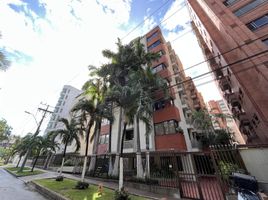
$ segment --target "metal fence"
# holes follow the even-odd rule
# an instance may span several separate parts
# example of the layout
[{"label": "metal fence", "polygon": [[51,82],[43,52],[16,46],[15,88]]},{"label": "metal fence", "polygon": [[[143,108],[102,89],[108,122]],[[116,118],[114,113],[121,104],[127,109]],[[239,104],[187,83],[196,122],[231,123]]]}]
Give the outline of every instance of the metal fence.
[{"label": "metal fence", "polygon": [[[149,185],[151,187],[160,187],[178,189],[182,198],[201,200],[225,200],[225,194],[229,189],[229,175],[234,171],[246,171],[243,161],[238,151],[234,146],[227,145],[221,145],[219,146],[211,146],[209,151],[199,152],[175,152],[177,151],[160,152],[156,151],[147,153],[141,152],[142,166],[144,170],[144,178],[140,179],[137,179],[137,162],[136,153],[126,153],[123,155],[124,173],[124,177],[125,181],[136,182]],[[111,156],[113,165],[115,160],[115,155],[96,155],[96,163],[94,173],[92,174],[87,173],[86,175],[94,176],[104,178],[113,178],[108,176],[109,164],[110,156]],[[81,173],[83,165],[84,157],[74,154],[66,154],[66,161],[69,160],[69,164],[74,167],[72,173]],[[61,164],[62,155],[55,155],[51,157],[50,166],[55,167],[59,167]],[[91,157],[88,157],[87,170],[90,164]],[[44,157],[41,157],[38,165],[43,163]],[[145,170],[148,165],[149,169]]]}]

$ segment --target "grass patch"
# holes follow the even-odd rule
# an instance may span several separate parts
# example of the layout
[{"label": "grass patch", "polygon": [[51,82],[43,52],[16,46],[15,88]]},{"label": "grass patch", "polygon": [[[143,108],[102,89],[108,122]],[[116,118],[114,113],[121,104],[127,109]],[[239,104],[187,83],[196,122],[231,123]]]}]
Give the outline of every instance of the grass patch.
[{"label": "grass patch", "polygon": [[24,168],[23,172],[19,172],[17,171],[21,168],[20,167],[16,168],[17,167],[6,167],[5,169],[9,171],[11,173],[18,177],[25,176],[35,175],[44,173],[44,172],[39,170],[35,170],[32,172],[31,172],[29,167],[24,167]]},{"label": "grass patch", "polygon": [[[67,179],[65,178],[63,182],[58,182],[53,179],[45,179],[33,181],[51,190],[61,194],[62,195],[72,200],[113,200],[115,191],[107,188],[103,188],[103,194],[102,196],[98,196],[98,186],[93,185],[89,185],[89,189],[81,190],[75,189],[75,185],[77,184],[77,181],[71,179]],[[131,200],[146,200],[146,198],[131,195]]]},{"label": "grass patch", "polygon": [[[21,168],[19,167],[5,167],[6,170],[13,171],[17,171]],[[24,170],[30,170],[30,168],[28,167],[24,167]]]}]

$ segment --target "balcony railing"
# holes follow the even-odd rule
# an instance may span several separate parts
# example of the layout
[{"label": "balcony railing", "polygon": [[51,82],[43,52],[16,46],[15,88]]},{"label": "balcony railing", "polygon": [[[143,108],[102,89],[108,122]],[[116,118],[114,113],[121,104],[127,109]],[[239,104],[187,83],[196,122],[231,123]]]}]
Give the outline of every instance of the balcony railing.
[{"label": "balcony railing", "polygon": [[128,141],[124,141],[124,149],[126,149],[133,148],[134,144],[134,141],[132,140],[126,140]]},{"label": "balcony railing", "polygon": [[231,90],[231,83],[229,77],[223,76],[225,77],[222,77],[219,81],[219,85],[221,89],[223,92],[227,90]]}]

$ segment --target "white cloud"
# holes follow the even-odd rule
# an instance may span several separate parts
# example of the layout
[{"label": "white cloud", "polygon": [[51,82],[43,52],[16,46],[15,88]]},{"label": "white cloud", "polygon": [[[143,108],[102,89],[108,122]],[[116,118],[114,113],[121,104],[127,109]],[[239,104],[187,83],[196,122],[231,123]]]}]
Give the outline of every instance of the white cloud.
[{"label": "white cloud", "polygon": [[[18,13],[9,7],[8,3],[24,6],[26,11],[26,5],[18,1],[5,0],[0,2],[0,21],[5,23],[0,23],[0,29],[3,36],[1,40],[1,45],[11,50],[17,50],[31,56],[34,60],[30,63],[14,62],[9,70],[4,73],[0,72],[0,112],[0,117],[4,117],[14,128],[14,134],[20,134],[23,128],[25,135],[31,128],[36,126],[34,120],[25,116],[24,110],[33,111],[41,101],[46,102],[54,106],[57,100],[60,91],[64,84],[70,84],[78,88],[85,82],[88,77],[87,66],[91,64],[99,66],[104,61],[101,52],[104,49],[114,49],[117,38],[126,33],[117,27],[128,22],[130,10],[130,0],[126,1],[97,1],[45,0],[40,0],[46,10],[46,14],[45,19],[39,18],[32,10],[27,10],[27,14],[34,18],[34,22],[23,12]],[[25,128],[26,120],[32,121]],[[104,11],[103,6],[111,9]]]}]

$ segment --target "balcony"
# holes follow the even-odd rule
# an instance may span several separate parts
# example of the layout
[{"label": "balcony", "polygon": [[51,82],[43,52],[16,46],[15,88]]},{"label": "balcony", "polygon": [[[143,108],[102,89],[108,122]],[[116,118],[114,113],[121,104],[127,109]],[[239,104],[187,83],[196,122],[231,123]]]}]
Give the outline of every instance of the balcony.
[{"label": "balcony", "polygon": [[164,69],[158,72],[157,74],[159,74],[159,76],[163,77],[161,78],[168,79],[169,81],[173,80],[171,78],[171,74],[169,70],[167,69],[168,68]]},{"label": "balcony", "polygon": [[152,63],[152,67],[154,67],[162,63],[166,65],[164,66],[168,66],[168,60],[166,55],[162,55],[159,59],[153,62]]},{"label": "balcony", "polygon": [[192,92],[191,95],[192,100],[193,99],[197,98],[197,96],[196,92]]},{"label": "balcony", "polygon": [[202,149],[202,143],[199,141],[195,139],[191,139],[191,144],[193,149],[194,148]]},{"label": "balcony", "polygon": [[241,109],[241,100],[239,98],[239,93],[235,92],[235,93],[226,94],[225,96],[227,100],[227,101],[233,108],[237,107],[240,111]]},{"label": "balcony", "polygon": [[165,109],[158,110],[153,113],[153,119],[154,123],[159,123],[165,121],[174,119],[175,120],[180,121],[180,115],[179,111],[177,107],[173,105],[169,106],[164,108]]},{"label": "balcony", "polygon": [[222,79],[224,75],[221,69],[216,69],[214,72],[214,74],[217,80]]},{"label": "balcony", "polygon": [[134,140],[126,140],[128,141],[124,141],[124,147],[123,145],[124,149],[128,149],[133,148],[134,144]]},{"label": "balcony", "polygon": [[222,91],[225,92],[227,90],[231,91],[231,83],[229,77],[223,76],[225,77],[222,77],[219,81],[219,85]]},{"label": "balcony", "polygon": [[161,50],[165,50],[166,49],[164,45],[165,44],[160,43],[162,44],[159,44],[159,45],[155,47],[148,51],[150,52],[157,53]]},{"label": "balcony", "polygon": [[[153,93],[153,97],[155,101],[162,99],[165,97],[164,91],[162,90],[158,90],[154,92]],[[176,97],[174,88],[169,88],[168,90],[168,94],[171,99],[175,99]]]}]

